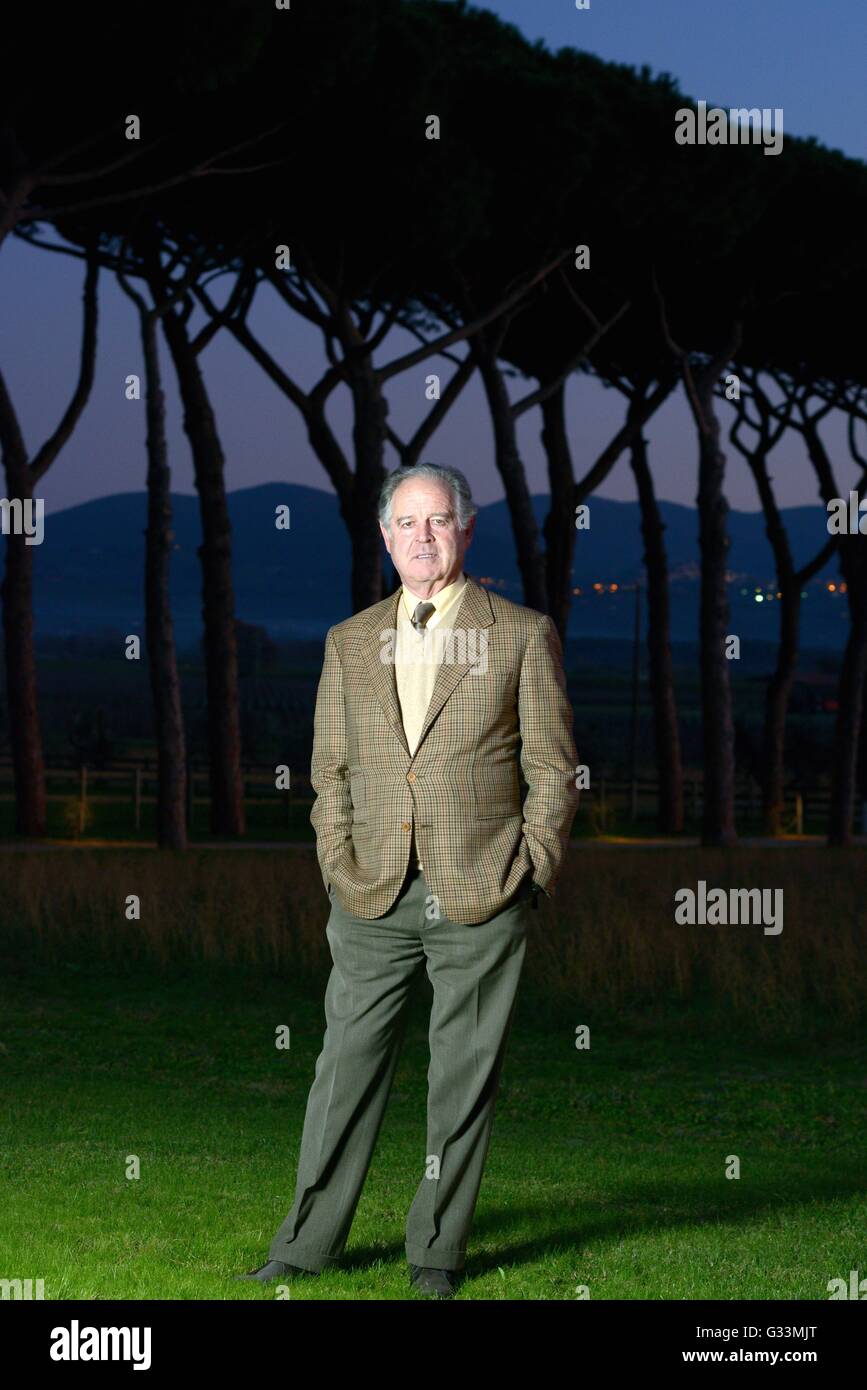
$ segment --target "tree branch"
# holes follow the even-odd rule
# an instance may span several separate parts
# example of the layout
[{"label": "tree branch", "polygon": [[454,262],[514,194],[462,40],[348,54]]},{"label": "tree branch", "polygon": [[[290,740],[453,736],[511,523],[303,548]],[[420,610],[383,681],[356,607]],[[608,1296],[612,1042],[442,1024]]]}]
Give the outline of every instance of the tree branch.
[{"label": "tree branch", "polygon": [[[206,177],[217,171],[212,167],[220,158],[256,143],[284,127],[286,123],[280,122],[263,132],[227,147],[188,169],[167,179],[122,192],[100,195],[60,207],[36,208],[20,212],[15,221],[45,221],[54,222],[78,212],[133,201],[184,183],[193,178]],[[88,173],[80,176],[77,181],[82,182],[94,176]],[[74,182],[73,176],[61,176]],[[145,151],[138,150],[136,156],[141,156]],[[252,172],[252,169],[238,172]],[[32,186],[38,186],[38,179]]]},{"label": "tree branch", "polygon": [[98,259],[92,247],[88,260],[83,292],[84,305],[79,375],[71,400],[56,430],[38,451],[28,470],[34,488],[47,471],[70,436],[87,403],[93,386],[97,338],[97,288],[99,273]]},{"label": "tree branch", "polygon": [[597,344],[616,324],[628,311],[631,306],[631,301],[627,299],[608,321],[604,325],[597,320],[594,331],[579,351],[558,375],[527,394],[512,406],[512,416],[516,419],[534,406],[544,401],[558,389],[562,382],[584,362]]},{"label": "tree branch", "polygon": [[404,445],[391,428],[387,426],[387,435],[398,453],[403,466],[414,465],[426,443],[430,439],[474,372],[476,363],[471,350],[460,364],[458,371],[454,373],[441,397],[433,406],[408,442]]},{"label": "tree branch", "polygon": [[672,375],[661,379],[653,392],[635,410],[601,453],[586,474],[575,485],[573,497],[575,505],[580,505],[604,480],[624,449],[630,446],[647,422],[672,392],[676,383],[676,376]]},{"label": "tree branch", "polygon": [[530,290],[561,264],[570,253],[567,249],[544,266],[491,309],[473,321],[452,330],[430,341],[427,346],[407,353],[378,369],[377,376],[381,383],[456,342],[469,338],[495,320],[506,314],[520,302]]}]

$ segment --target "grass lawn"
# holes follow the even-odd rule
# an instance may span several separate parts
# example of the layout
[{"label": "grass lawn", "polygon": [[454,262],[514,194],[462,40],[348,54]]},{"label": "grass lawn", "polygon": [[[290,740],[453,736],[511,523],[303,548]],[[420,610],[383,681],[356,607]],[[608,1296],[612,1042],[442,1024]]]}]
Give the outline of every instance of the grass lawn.
[{"label": "grass lawn", "polygon": [[[527,985],[520,996],[461,1299],[574,1299],[585,1284],[592,1299],[827,1299],[828,1280],[867,1270],[867,1047],[862,1032],[823,1041],[754,1042],[704,1025],[699,1014],[629,1013],[593,1025],[591,1050],[576,1050],[573,1034],[585,1011],[549,1008]],[[261,971],[182,964],[161,975],[153,968],[34,963],[1,972],[0,1063],[2,1111],[0,1277],[44,1279],[46,1298],[272,1299],[275,1287],[234,1283],[231,1275],[264,1261],[272,1234],[291,1204],[304,1108],[324,1028],[320,988]],[[293,1299],[405,1299],[409,1294],[402,1225],[424,1166],[427,984],[417,993],[386,1119],[341,1269],[292,1284]],[[276,1051],[273,1032],[280,1023],[291,1027],[291,1050]],[[141,1177],[126,1178],[127,1155],[139,1156]],[[730,1154],[740,1159],[740,1179],[725,1177]]]}]

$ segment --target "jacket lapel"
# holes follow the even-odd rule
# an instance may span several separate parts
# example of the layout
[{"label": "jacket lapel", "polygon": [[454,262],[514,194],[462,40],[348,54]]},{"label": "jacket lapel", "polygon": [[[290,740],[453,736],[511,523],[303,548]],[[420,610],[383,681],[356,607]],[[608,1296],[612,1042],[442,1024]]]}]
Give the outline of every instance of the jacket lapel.
[{"label": "jacket lapel", "polygon": [[477,631],[493,626],[494,619],[488,595],[483,588],[468,578],[463,595],[457,607],[446,621],[446,626],[467,632],[472,629],[476,634],[472,654],[466,660],[445,662],[440,665],[431,698],[419,738],[417,754],[430,728],[446,703],[464,677],[474,666],[480,650]]},{"label": "jacket lapel", "polygon": [[393,596],[378,606],[368,625],[360,647],[360,655],[373,692],[382,706],[386,719],[408,756],[409,752],[396,687],[394,659],[384,663],[380,658],[383,631],[395,632],[397,624],[397,607],[401,592],[399,588]]}]

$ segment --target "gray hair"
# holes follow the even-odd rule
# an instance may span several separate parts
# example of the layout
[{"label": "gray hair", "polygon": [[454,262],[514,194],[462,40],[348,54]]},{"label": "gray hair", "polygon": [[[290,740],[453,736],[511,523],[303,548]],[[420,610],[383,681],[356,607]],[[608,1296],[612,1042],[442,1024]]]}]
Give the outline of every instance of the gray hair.
[{"label": "gray hair", "polygon": [[451,492],[454,512],[460,528],[464,530],[476,514],[477,509],[473,501],[469,484],[464,474],[456,468],[428,463],[422,463],[417,465],[400,467],[387,475],[380,491],[378,506],[379,520],[386,529],[390,527],[392,514],[392,502],[395,491],[404,481],[421,478],[440,483]]}]

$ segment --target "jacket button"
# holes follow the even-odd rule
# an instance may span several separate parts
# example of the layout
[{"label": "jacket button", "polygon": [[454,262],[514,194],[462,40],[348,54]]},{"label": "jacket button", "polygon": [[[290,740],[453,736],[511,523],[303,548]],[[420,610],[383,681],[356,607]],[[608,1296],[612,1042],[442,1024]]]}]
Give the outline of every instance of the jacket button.
[{"label": "jacket button", "polygon": [[411,783],[416,780],[416,774],[411,771],[407,773],[406,780]]},{"label": "jacket button", "polygon": [[409,832],[411,829],[411,823],[404,822],[401,827],[404,832]]}]

